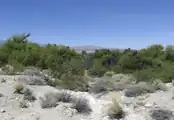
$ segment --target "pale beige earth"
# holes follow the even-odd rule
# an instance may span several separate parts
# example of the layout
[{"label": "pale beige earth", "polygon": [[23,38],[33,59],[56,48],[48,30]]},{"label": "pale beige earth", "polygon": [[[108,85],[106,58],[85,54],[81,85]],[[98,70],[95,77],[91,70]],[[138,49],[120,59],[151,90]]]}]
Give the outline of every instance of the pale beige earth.
[{"label": "pale beige earth", "polygon": [[150,94],[135,98],[128,98],[124,96],[122,92],[114,92],[105,94],[99,97],[96,95],[80,92],[66,91],[73,95],[79,97],[84,97],[88,99],[93,112],[89,115],[84,115],[76,113],[72,113],[73,109],[66,108],[66,104],[64,103],[59,103],[58,107],[46,109],[42,109],[39,102],[39,97],[44,95],[45,93],[50,92],[61,92],[61,90],[56,89],[52,87],[45,85],[35,86],[37,85],[26,85],[26,87],[30,88],[34,93],[37,99],[34,103],[30,103],[30,104],[29,108],[25,108],[23,109],[19,107],[19,101],[22,97],[19,95],[14,94],[14,89],[13,87],[16,82],[14,78],[17,76],[10,76],[2,75],[1,74],[0,79],[6,79],[6,82],[0,83],[0,91],[4,96],[0,98],[0,120],[109,120],[109,116],[108,118],[107,113],[108,104],[111,103],[111,99],[113,95],[116,95],[121,98],[119,98],[123,108],[126,112],[126,116],[123,120],[151,120],[151,118],[148,113],[151,108],[157,106],[159,106],[167,108],[173,111],[174,107],[174,100],[172,99],[173,93],[173,88],[170,84],[169,86],[169,90],[165,92],[161,92],[159,91],[155,93]]}]

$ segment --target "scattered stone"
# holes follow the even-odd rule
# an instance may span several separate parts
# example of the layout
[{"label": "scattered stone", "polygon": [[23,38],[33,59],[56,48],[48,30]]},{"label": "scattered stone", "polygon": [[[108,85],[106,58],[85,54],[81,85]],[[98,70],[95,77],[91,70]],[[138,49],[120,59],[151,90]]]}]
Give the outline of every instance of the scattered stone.
[{"label": "scattered stone", "polygon": [[68,116],[69,117],[73,117],[77,112],[77,110],[76,109],[68,108],[64,111],[64,115]]},{"label": "scattered stone", "polygon": [[60,103],[56,108],[57,111],[62,112],[62,114],[63,114],[69,117],[73,117],[77,112],[77,110],[72,108],[72,104],[70,103]]}]

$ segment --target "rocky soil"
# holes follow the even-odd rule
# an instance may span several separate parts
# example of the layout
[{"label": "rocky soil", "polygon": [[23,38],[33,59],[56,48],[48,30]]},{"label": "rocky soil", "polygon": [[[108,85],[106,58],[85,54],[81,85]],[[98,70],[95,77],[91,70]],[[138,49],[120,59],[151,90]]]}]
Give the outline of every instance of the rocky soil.
[{"label": "rocky soil", "polygon": [[[24,78],[19,80],[20,75],[1,75],[0,78],[0,116],[0,120],[110,120],[109,116],[107,115],[108,105],[111,101],[111,97],[114,93],[120,96],[121,101],[120,103],[125,113],[125,117],[121,119],[124,120],[174,120],[173,114],[174,108],[174,96],[173,90],[174,88],[172,84],[167,84],[168,90],[166,91],[158,91],[154,93],[145,94],[141,96],[135,97],[128,97],[124,96],[124,91],[110,92],[103,94],[90,94],[86,92],[77,92],[65,90],[62,90],[51,87],[44,84],[34,85],[30,85],[26,82],[23,82],[24,85],[31,90],[36,98],[35,102],[28,102],[28,108],[20,108],[20,100],[24,97],[20,94],[14,93],[14,86],[17,82],[21,82],[21,80],[25,80]],[[89,114],[80,113],[75,109],[72,108],[70,103],[59,102],[56,107],[48,108],[42,108],[40,104],[40,97],[44,96],[45,94],[51,92],[66,92],[71,95],[77,98],[85,98],[89,101],[89,105],[93,111]],[[163,112],[168,110],[170,112]]]}]

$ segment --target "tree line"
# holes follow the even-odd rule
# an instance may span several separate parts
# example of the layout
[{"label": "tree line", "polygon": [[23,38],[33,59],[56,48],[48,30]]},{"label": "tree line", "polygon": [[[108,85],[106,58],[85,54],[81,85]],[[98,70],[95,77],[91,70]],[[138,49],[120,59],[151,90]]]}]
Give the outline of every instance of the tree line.
[{"label": "tree line", "polygon": [[49,44],[42,46],[36,43],[28,41],[30,34],[22,34],[20,35],[15,35],[6,40],[7,41],[0,46],[0,65],[3,66],[9,64],[19,69],[25,66],[33,66],[37,67],[41,69],[47,69],[51,70],[53,75],[57,78],[63,80],[67,80],[65,84],[71,83],[69,79],[73,79],[76,81],[75,84],[78,85],[79,79],[83,79],[86,70],[88,71],[88,75],[101,77],[105,73],[109,71],[113,71],[116,73],[132,74],[136,77],[137,81],[151,81],[155,79],[159,79],[165,82],[171,82],[174,78],[174,46],[170,45],[165,47],[159,44],[151,45],[149,47],[138,50],[133,50],[129,48],[123,51],[119,50],[113,50],[105,49],[97,50],[93,53],[88,53],[84,51],[82,53],[78,53],[74,50],[67,46],[53,44]]}]

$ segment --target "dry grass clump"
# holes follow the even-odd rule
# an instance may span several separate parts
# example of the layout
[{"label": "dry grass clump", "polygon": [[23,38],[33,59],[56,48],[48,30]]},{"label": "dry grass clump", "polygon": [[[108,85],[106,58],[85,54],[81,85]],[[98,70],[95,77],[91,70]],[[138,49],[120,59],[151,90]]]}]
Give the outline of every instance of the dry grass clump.
[{"label": "dry grass clump", "polygon": [[58,93],[51,92],[47,93],[43,96],[45,97],[40,97],[39,100],[40,98],[40,102],[41,108],[47,108],[56,107],[58,104],[58,102],[65,102],[72,103],[73,107],[72,105],[72,108],[77,110],[79,113],[88,114],[92,111],[91,106],[90,108],[89,101],[85,98],[78,98],[74,97],[70,94],[66,92],[60,92]]},{"label": "dry grass clump", "polygon": [[62,92],[56,93],[58,92],[54,93],[56,92],[50,92],[48,93],[47,93],[43,96],[45,97],[40,97],[39,100],[40,98],[40,103],[42,108],[47,108],[56,107],[59,101],[60,102],[72,102],[73,101],[73,97],[68,93],[66,92]]},{"label": "dry grass clump", "polygon": [[122,108],[119,103],[121,100],[121,98],[119,94],[118,93],[114,93],[111,95],[112,101],[112,102],[109,106],[108,113],[109,117],[113,119],[120,119],[124,117],[124,112]]},{"label": "dry grass clump", "polygon": [[15,92],[18,93],[22,93],[22,92],[24,89],[24,85],[19,83],[16,83],[14,86]]}]

